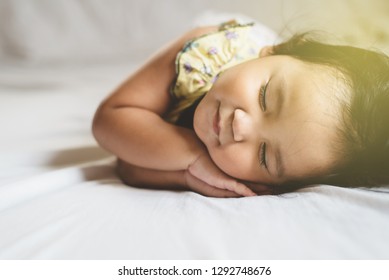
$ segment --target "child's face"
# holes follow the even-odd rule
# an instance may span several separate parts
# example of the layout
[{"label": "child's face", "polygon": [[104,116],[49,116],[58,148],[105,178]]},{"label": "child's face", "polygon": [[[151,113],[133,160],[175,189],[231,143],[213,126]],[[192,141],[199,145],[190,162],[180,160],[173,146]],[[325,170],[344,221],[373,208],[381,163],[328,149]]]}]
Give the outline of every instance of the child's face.
[{"label": "child's face", "polygon": [[197,107],[194,118],[194,130],[205,145],[216,165],[229,175],[239,179],[268,184],[278,184],[296,179],[301,179],[322,174],[336,162],[335,148],[337,137],[337,128],[340,122],[340,106],[336,96],[344,92],[345,84],[335,77],[334,72],[323,66],[307,64],[288,56],[266,56],[235,66],[222,73],[211,89]]}]

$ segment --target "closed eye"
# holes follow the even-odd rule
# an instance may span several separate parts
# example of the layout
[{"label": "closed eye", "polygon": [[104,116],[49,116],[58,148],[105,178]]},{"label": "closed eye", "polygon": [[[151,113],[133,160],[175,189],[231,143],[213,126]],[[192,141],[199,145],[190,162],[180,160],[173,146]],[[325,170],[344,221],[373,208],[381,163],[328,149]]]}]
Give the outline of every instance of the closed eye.
[{"label": "closed eye", "polygon": [[265,112],[266,112],[266,92],[268,84],[268,81],[266,84],[261,86],[259,94],[259,101],[261,109]]},{"label": "closed eye", "polygon": [[266,144],[267,143],[263,142],[260,149],[260,165],[265,167],[267,170],[268,166],[267,168],[266,150]]}]

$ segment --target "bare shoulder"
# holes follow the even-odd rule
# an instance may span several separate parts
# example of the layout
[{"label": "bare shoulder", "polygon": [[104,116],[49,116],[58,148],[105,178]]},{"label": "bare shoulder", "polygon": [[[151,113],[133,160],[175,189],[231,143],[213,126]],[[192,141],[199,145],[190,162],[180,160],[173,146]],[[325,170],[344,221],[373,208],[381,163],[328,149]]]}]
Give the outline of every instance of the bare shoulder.
[{"label": "bare shoulder", "polygon": [[184,36],[188,38],[185,38],[188,40],[193,39],[200,36],[206,35],[206,34],[214,32],[218,30],[218,26],[200,26],[202,27],[197,27],[187,32]]},{"label": "bare shoulder", "polygon": [[180,50],[183,48],[186,42],[197,37],[216,31],[219,27],[215,26],[205,26],[195,28],[187,32],[180,37],[163,48],[156,53],[141,67],[134,73],[115,91],[102,103],[101,108],[112,108],[135,107],[146,109],[154,112],[160,115],[164,114],[170,105],[171,99],[169,92],[170,86],[175,76],[175,59]]}]

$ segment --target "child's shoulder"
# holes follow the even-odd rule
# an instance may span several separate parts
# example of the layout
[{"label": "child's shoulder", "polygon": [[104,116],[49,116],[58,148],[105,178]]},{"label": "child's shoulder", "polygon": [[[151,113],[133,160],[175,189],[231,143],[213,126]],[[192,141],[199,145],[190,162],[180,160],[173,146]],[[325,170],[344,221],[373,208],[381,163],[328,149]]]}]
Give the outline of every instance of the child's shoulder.
[{"label": "child's shoulder", "polygon": [[186,32],[183,37],[183,42],[185,42],[190,41],[203,36],[209,34],[216,32],[219,30],[219,26],[215,26],[204,26],[196,27]]}]

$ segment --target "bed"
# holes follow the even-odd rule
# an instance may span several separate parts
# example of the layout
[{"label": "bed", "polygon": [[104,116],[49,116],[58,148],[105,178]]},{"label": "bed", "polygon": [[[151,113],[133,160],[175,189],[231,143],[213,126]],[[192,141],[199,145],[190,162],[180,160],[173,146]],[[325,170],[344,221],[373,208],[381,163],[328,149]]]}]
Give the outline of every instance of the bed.
[{"label": "bed", "polygon": [[[280,195],[232,199],[208,198],[192,192],[156,191],[125,186],[115,174],[115,158],[97,145],[91,133],[91,121],[96,108],[103,98],[140,65],[142,61],[153,47],[141,49],[139,43],[154,46],[165,39],[156,38],[152,45],[140,30],[128,40],[137,44],[130,52],[122,47],[125,42],[113,37],[97,49],[89,48],[107,34],[115,35],[109,25],[100,25],[91,30],[90,23],[105,22],[103,1],[84,1],[90,17],[87,21],[78,1],[55,1],[59,8],[45,1],[20,2],[22,1],[2,1],[1,12],[7,14],[8,27],[1,28],[0,101],[0,259],[266,259],[389,259],[389,187],[370,189],[362,188],[350,189],[324,185],[308,187],[297,192]],[[136,8],[152,4],[162,8],[158,1],[112,1],[118,13],[125,2],[136,15]],[[162,27],[168,40],[186,28],[185,23],[169,34],[170,22]],[[139,28],[142,19],[147,29],[152,16],[148,12],[148,17],[131,19]],[[67,33],[75,20],[81,29],[74,33]],[[90,29],[86,39],[77,35],[84,34],[83,28]],[[60,21],[69,17],[67,12],[73,16],[65,24]],[[39,31],[30,30],[32,22]],[[11,32],[18,34],[17,38],[10,36]],[[55,16],[45,18],[45,13]],[[23,17],[32,21],[20,21]],[[202,6],[193,6],[200,11]],[[164,15],[164,9],[158,13]]]}]

